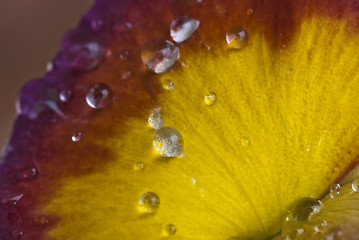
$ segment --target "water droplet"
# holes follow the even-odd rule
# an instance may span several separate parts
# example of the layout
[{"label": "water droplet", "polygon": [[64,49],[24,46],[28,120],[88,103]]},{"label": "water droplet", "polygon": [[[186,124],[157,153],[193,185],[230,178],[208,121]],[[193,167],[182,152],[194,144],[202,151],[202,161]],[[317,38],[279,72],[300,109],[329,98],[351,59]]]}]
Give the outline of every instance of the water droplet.
[{"label": "water droplet", "polygon": [[340,191],[341,185],[339,184],[334,184],[330,186],[330,192],[329,194],[332,199],[334,199],[336,196],[340,194],[339,189]]},{"label": "water droplet", "polygon": [[249,16],[253,14],[253,9],[252,8],[248,8],[246,12],[247,16]]},{"label": "water droplet", "polygon": [[199,26],[199,21],[187,16],[182,16],[172,21],[170,29],[170,34],[172,38],[175,42],[180,43],[186,40],[196,31]]},{"label": "water droplet", "polygon": [[160,199],[158,195],[156,193],[152,192],[145,192],[140,198],[139,202],[140,210],[145,213],[153,213],[159,208],[160,204]]},{"label": "water droplet", "polygon": [[131,71],[125,71],[122,75],[121,77],[124,81],[125,80],[129,79],[131,77],[132,73]]},{"label": "water droplet", "polygon": [[52,61],[49,61],[46,66],[46,72],[48,73],[52,71],[54,67],[54,65]]},{"label": "water droplet", "polygon": [[179,57],[179,48],[169,41],[161,39],[152,39],[145,43],[142,49],[141,54],[142,60],[145,66],[156,73],[162,73],[170,71],[173,66],[175,62]]},{"label": "water droplet", "polygon": [[121,52],[119,56],[119,57],[121,61],[125,61],[129,59],[129,51],[125,50]]},{"label": "water droplet", "polygon": [[164,88],[167,90],[172,91],[174,88],[174,82],[168,79],[164,81]]},{"label": "water droplet", "polygon": [[327,222],[324,220],[323,220],[318,223],[314,225],[314,230],[317,232],[323,232],[328,226]]},{"label": "water droplet", "polygon": [[341,227],[337,226],[339,227],[334,227],[330,229],[326,232],[325,233],[325,239],[328,240],[342,240],[347,239],[345,235],[345,233],[341,228]]},{"label": "water droplet", "polygon": [[11,203],[15,205],[24,195],[20,190],[11,185],[5,184],[7,185],[0,185],[0,204],[2,204]]},{"label": "water droplet", "polygon": [[76,131],[72,136],[72,141],[74,142],[78,142],[82,140],[84,134],[82,134],[84,133],[80,131]]},{"label": "water droplet", "polygon": [[114,98],[112,90],[107,84],[103,83],[95,83],[90,87],[86,96],[86,100],[89,106],[96,109],[104,108],[111,104],[113,102],[113,98]]},{"label": "water droplet", "polygon": [[164,235],[168,237],[171,236],[175,235],[177,231],[177,229],[175,225],[171,224],[167,224],[166,226],[165,224],[163,231]]},{"label": "water droplet", "polygon": [[320,200],[314,197],[306,197],[301,199],[294,205],[293,209],[289,210],[290,215],[289,216],[287,220],[300,221],[304,221],[308,219],[310,220],[312,216],[320,212],[323,206],[323,205]]},{"label": "water droplet", "polygon": [[282,239],[287,240],[293,240],[297,239],[304,233],[304,229],[303,225],[299,222],[289,222],[285,223],[282,229],[281,234]]},{"label": "water droplet", "polygon": [[208,92],[204,97],[205,104],[209,106],[214,104],[216,101],[216,95],[215,93],[211,91],[212,92]]},{"label": "water droplet", "polygon": [[183,140],[181,135],[175,128],[169,127],[163,127],[158,130],[155,134],[153,138],[153,145],[157,152],[164,156],[169,157],[175,157],[179,156],[182,152],[183,148]]},{"label": "water droplet", "polygon": [[352,185],[351,185],[354,192],[359,192],[359,178],[356,179],[352,181]]},{"label": "water droplet", "polygon": [[42,217],[40,220],[40,223],[43,224],[47,224],[49,221],[50,220],[46,217]]},{"label": "water droplet", "polygon": [[60,101],[64,102],[68,102],[70,100],[72,93],[72,91],[68,90],[64,90],[65,91],[61,91],[59,94],[59,97]]},{"label": "water droplet", "polygon": [[27,180],[31,180],[35,179],[38,175],[38,171],[36,167],[33,167],[29,168],[25,170],[21,173],[20,180],[23,181]]},{"label": "water droplet", "polygon": [[144,170],[145,166],[143,162],[141,161],[137,162],[136,162],[134,166],[134,169],[138,171],[140,171]]},{"label": "water droplet", "polygon": [[95,41],[86,40],[82,38],[80,40],[78,36],[69,36],[63,41],[62,48],[62,52],[66,60],[70,66],[76,69],[88,71],[94,69],[99,63],[103,53],[103,49],[99,43]]},{"label": "water droplet", "polygon": [[126,21],[122,21],[118,22],[114,27],[114,30],[119,33],[122,33],[127,32],[131,30],[132,30],[133,27],[131,23]]},{"label": "water droplet", "polygon": [[241,143],[243,147],[248,147],[250,143],[250,140],[246,137],[242,137],[241,142]]},{"label": "water droplet", "polygon": [[149,117],[148,120],[149,125],[153,128],[157,130],[163,127],[163,120],[161,114],[157,112],[152,112]]},{"label": "water droplet", "polygon": [[248,32],[246,28],[242,26],[234,26],[230,28],[226,34],[226,40],[229,46],[230,47],[236,49],[242,49],[246,47],[248,43],[249,37],[249,36]]}]

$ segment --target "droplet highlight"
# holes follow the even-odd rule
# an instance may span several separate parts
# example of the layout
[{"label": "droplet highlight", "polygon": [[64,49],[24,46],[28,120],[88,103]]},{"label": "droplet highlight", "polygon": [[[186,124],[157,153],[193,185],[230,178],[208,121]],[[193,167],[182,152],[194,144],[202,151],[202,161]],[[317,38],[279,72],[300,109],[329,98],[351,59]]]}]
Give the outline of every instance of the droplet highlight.
[{"label": "droplet highlight", "polygon": [[59,98],[61,102],[68,102],[70,99],[72,95],[72,91],[68,90],[64,90],[59,93]]},{"label": "droplet highlight", "polygon": [[209,106],[214,104],[216,101],[216,95],[215,93],[211,91],[212,92],[208,92],[204,97],[205,104]]},{"label": "droplet highlight", "polygon": [[172,224],[168,224],[164,226],[163,230],[163,234],[167,237],[172,236],[176,234],[177,230],[176,226]]},{"label": "droplet highlight", "polygon": [[234,26],[230,28],[226,34],[226,39],[227,43],[229,46],[231,48],[240,50],[245,48],[248,44],[249,36],[248,32],[246,28],[242,26]]},{"label": "droplet highlight", "polygon": [[170,29],[170,34],[172,38],[175,42],[180,43],[188,39],[198,28],[200,23],[199,21],[187,16],[182,16],[172,21]]},{"label": "droplet highlight", "polygon": [[355,192],[359,192],[359,178],[357,179],[356,179],[352,181],[352,185],[350,186],[352,186],[352,190]]},{"label": "droplet highlight", "polygon": [[147,192],[141,195],[143,196],[140,197],[139,204],[140,210],[145,213],[154,213],[160,206],[160,199],[158,195],[156,193],[152,192]]},{"label": "droplet highlight", "polygon": [[163,127],[163,120],[161,114],[157,112],[152,112],[149,117],[148,120],[149,125],[153,128],[157,130]]},{"label": "droplet highlight", "polygon": [[111,104],[113,101],[114,96],[112,90],[107,84],[103,83],[95,83],[90,87],[86,96],[86,100],[88,105],[91,107],[95,109],[99,109],[104,108]]},{"label": "droplet highlight", "polygon": [[180,155],[182,153],[183,149],[183,139],[180,133],[175,128],[169,127],[161,127],[155,134],[153,138],[153,145],[156,151],[162,155],[166,157],[176,157]]},{"label": "droplet highlight", "polygon": [[329,194],[332,199],[334,199],[336,196],[340,194],[339,189],[340,191],[341,185],[339,184],[334,184],[330,186],[330,192]]},{"label": "droplet highlight", "polygon": [[145,44],[142,48],[141,55],[143,63],[145,64],[147,68],[158,74],[163,73],[170,71],[173,66],[175,62],[179,57],[179,51],[178,47],[174,45],[174,44],[167,40],[159,39],[152,39],[145,43]]},{"label": "droplet highlight", "polygon": [[84,134],[82,134],[84,133],[80,131],[76,131],[72,136],[71,138],[73,142],[78,142],[82,140]]}]

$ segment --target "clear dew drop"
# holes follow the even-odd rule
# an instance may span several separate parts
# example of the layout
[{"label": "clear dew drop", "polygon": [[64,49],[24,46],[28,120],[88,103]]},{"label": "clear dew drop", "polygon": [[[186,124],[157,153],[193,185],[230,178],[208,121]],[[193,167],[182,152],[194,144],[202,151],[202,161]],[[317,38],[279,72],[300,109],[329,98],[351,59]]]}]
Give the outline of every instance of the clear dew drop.
[{"label": "clear dew drop", "polygon": [[175,128],[169,127],[161,127],[155,134],[153,138],[153,145],[157,152],[166,157],[176,157],[180,155],[182,153],[183,149],[183,139],[181,135]]},{"label": "clear dew drop", "polygon": [[164,85],[163,86],[166,90],[171,91],[174,89],[174,82],[168,79],[164,81]]},{"label": "clear dew drop", "polygon": [[148,120],[149,125],[153,128],[157,130],[163,127],[163,120],[161,114],[157,112],[152,112],[149,117]]},{"label": "clear dew drop", "polygon": [[141,195],[139,202],[139,208],[141,212],[146,213],[154,213],[160,206],[160,199],[159,197],[156,193],[152,192],[147,192]]},{"label": "clear dew drop", "polygon": [[72,91],[68,90],[64,90],[59,93],[59,98],[61,102],[68,102],[70,99],[72,95]]},{"label": "clear dew drop", "polygon": [[172,236],[176,234],[177,230],[176,226],[172,224],[168,224],[164,226],[163,230],[163,234],[167,237]]},{"label": "clear dew drop", "polygon": [[31,180],[35,179],[38,175],[39,173],[36,167],[30,167],[32,168],[25,169],[21,174],[20,178],[22,178],[19,180],[23,181],[27,180]]},{"label": "clear dew drop", "polygon": [[179,57],[179,51],[178,47],[174,45],[174,44],[167,40],[159,39],[152,39],[145,43],[141,51],[141,55],[143,63],[145,64],[147,68],[158,74],[163,73],[170,71],[173,66],[175,62]]},{"label": "clear dew drop", "polygon": [[318,223],[314,225],[314,230],[317,232],[324,232],[327,227],[328,227],[328,223],[324,220],[323,220]]},{"label": "clear dew drop", "polygon": [[306,197],[301,199],[295,204],[293,208],[289,210],[289,215],[287,219],[287,220],[300,221],[304,221],[308,219],[310,220],[312,216],[320,212],[323,206],[323,205],[320,200],[314,197]]},{"label": "clear dew drop", "polygon": [[212,92],[208,92],[204,97],[205,104],[209,106],[214,104],[216,101],[216,95],[215,93],[211,91]]},{"label": "clear dew drop", "polygon": [[242,146],[244,147],[248,147],[250,145],[250,141],[249,138],[245,137],[242,137],[241,142]]},{"label": "clear dew drop", "polygon": [[249,36],[248,32],[246,28],[242,26],[232,26],[228,31],[226,34],[226,41],[230,48],[239,49],[237,50],[244,49],[248,44]]},{"label": "clear dew drop", "polygon": [[198,29],[199,25],[199,21],[187,16],[182,16],[172,21],[170,29],[170,34],[172,38],[175,42],[180,43],[186,40]]},{"label": "clear dew drop", "polygon": [[253,14],[253,12],[254,12],[252,8],[248,8],[246,12],[247,16],[249,16]]},{"label": "clear dew drop", "polygon": [[352,186],[351,184],[352,187],[352,190],[355,192],[359,192],[359,178],[356,179],[355,178],[352,182]]},{"label": "clear dew drop", "polygon": [[339,189],[340,191],[341,185],[339,184],[334,184],[330,186],[330,191],[329,189],[330,193],[329,194],[332,199],[333,199],[338,195],[340,194]]},{"label": "clear dew drop", "polygon": [[131,77],[132,73],[131,71],[125,71],[121,76],[122,79],[125,80],[129,79]]},{"label": "clear dew drop", "polygon": [[134,165],[134,169],[137,171],[140,171],[144,170],[145,166],[144,162],[140,161],[138,163],[137,161]]},{"label": "clear dew drop", "polygon": [[112,90],[107,84],[103,83],[94,83],[89,89],[87,93],[86,98],[87,104],[91,107],[95,109],[99,109],[104,108],[111,104],[113,101],[114,96]]},{"label": "clear dew drop", "polygon": [[84,133],[80,131],[76,131],[72,136],[71,138],[73,142],[78,142],[82,140],[84,134],[82,134]]}]

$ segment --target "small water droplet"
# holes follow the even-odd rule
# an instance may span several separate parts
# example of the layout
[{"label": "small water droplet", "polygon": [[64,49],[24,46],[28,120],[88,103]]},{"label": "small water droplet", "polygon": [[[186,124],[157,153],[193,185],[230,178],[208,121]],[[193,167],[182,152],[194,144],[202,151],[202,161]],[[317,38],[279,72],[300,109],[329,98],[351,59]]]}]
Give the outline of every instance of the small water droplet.
[{"label": "small water droplet", "polygon": [[127,32],[131,30],[132,30],[133,26],[130,22],[125,21],[121,21],[119,22],[114,26],[114,30],[119,33],[122,33]]},{"label": "small water droplet", "polygon": [[164,156],[169,157],[176,157],[180,155],[182,153],[183,149],[183,140],[181,135],[175,128],[169,127],[161,127],[155,134],[153,138],[153,145],[157,152]]},{"label": "small water droplet", "polygon": [[339,227],[334,227],[330,229],[326,232],[325,233],[325,239],[328,240],[342,240],[347,239],[345,235],[345,233],[341,228],[341,227],[337,226]]},{"label": "small water droplet", "polygon": [[93,19],[91,22],[91,28],[94,30],[100,30],[102,27],[104,23],[103,22],[101,19]]},{"label": "small water droplet", "polygon": [[54,65],[52,61],[49,61],[46,66],[46,72],[48,73],[52,71],[54,67]]},{"label": "small water droplet", "polygon": [[72,138],[71,136],[73,142],[78,142],[82,140],[84,134],[82,134],[84,133],[80,131],[76,131],[72,136]]},{"label": "small water droplet", "polygon": [[314,230],[317,232],[323,232],[328,226],[327,222],[324,220],[323,220],[318,223],[314,225]]},{"label": "small water droplet", "polygon": [[170,29],[170,34],[172,38],[175,42],[180,43],[186,40],[196,31],[199,26],[199,21],[187,16],[182,16],[172,21]]},{"label": "small water droplet", "polygon": [[171,236],[175,235],[177,231],[177,229],[175,225],[171,224],[167,224],[166,226],[165,224],[163,231],[164,235],[168,237]]},{"label": "small water droplet", "polygon": [[47,224],[49,221],[50,220],[46,217],[42,217],[40,220],[40,223],[43,224]]},{"label": "small water droplet", "polygon": [[215,93],[211,91],[212,92],[208,92],[204,97],[205,104],[209,106],[214,104],[216,101],[216,95]]},{"label": "small water droplet", "polygon": [[16,205],[16,204],[24,195],[20,190],[11,185],[5,184],[7,185],[1,185],[0,188],[0,204],[12,203],[12,204]]},{"label": "small water droplet", "polygon": [[168,79],[164,81],[164,88],[167,90],[172,91],[174,88],[174,82]]},{"label": "small water droplet", "polygon": [[163,120],[161,114],[157,112],[152,112],[149,117],[148,120],[149,125],[153,128],[157,130],[163,127]]},{"label": "small water droplet", "polygon": [[359,178],[356,179],[355,178],[352,182],[352,185],[351,185],[354,192],[359,192]]},{"label": "small water droplet", "polygon": [[248,147],[250,143],[250,142],[249,138],[246,137],[242,137],[241,142],[241,143],[243,147]]},{"label": "small water droplet", "polygon": [[304,233],[304,229],[303,225],[299,222],[287,222],[283,227],[281,233],[281,235],[282,239],[287,240],[295,240],[299,238]]},{"label": "small water droplet", "polygon": [[21,173],[20,180],[22,181],[35,179],[38,175],[38,171],[36,167],[33,167],[29,168],[25,170]]},{"label": "small water droplet", "polygon": [[246,12],[247,16],[249,16],[253,14],[253,9],[252,8],[248,8]]},{"label": "small water droplet", "polygon": [[62,52],[65,59],[70,66],[76,69],[88,71],[93,69],[99,65],[103,52],[101,45],[97,41],[85,39],[83,36],[76,36],[75,33],[70,34],[66,35],[62,45]]},{"label": "small water droplet", "polygon": [[161,39],[152,39],[145,43],[145,44],[142,48],[141,54],[142,60],[146,67],[156,73],[162,73],[170,71],[173,66],[175,62],[179,57],[179,48],[169,41]]},{"label": "small water droplet", "polygon": [[103,83],[95,83],[90,87],[86,96],[86,100],[89,106],[96,109],[104,108],[111,104],[113,102],[113,98],[114,98],[112,90],[107,84]]},{"label": "small water droplet", "polygon": [[59,93],[59,97],[60,101],[64,102],[68,102],[70,99],[72,95],[72,91],[70,90],[64,90]]},{"label": "small water droplet", "polygon": [[122,75],[121,77],[124,81],[125,80],[129,79],[131,77],[132,73],[131,71],[125,71]]},{"label": "small water droplet", "polygon": [[305,197],[296,202],[296,203],[293,208],[289,211],[290,215],[288,216],[287,220],[300,221],[304,221],[308,219],[310,220],[312,216],[320,212],[323,206],[323,205],[320,200],[314,197]]},{"label": "small water droplet", "polygon": [[140,210],[145,213],[153,213],[159,208],[160,204],[160,199],[158,195],[156,193],[152,192],[146,192],[140,197],[139,204]]},{"label": "small water droplet", "polygon": [[246,28],[242,26],[234,26],[230,28],[226,34],[226,40],[229,46],[230,47],[236,49],[242,49],[246,47],[248,43],[249,37],[249,36],[248,32]]},{"label": "small water droplet", "polygon": [[329,194],[332,199],[334,199],[336,196],[340,194],[339,189],[340,191],[341,185],[339,184],[334,184],[330,186],[330,192]]},{"label": "small water droplet", "polygon": [[125,61],[129,59],[129,54],[130,56],[129,51],[125,50],[123,51],[119,54],[119,57],[121,61]]},{"label": "small water droplet", "polygon": [[145,167],[144,162],[140,161],[138,162],[136,162],[134,166],[134,169],[138,171],[140,171],[144,170]]}]

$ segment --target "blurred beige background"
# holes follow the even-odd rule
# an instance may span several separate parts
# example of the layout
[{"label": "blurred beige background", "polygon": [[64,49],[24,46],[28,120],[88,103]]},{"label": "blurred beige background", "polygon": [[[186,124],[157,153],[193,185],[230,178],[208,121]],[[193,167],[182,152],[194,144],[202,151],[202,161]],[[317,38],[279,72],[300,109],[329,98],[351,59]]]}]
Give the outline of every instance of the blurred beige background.
[{"label": "blurred beige background", "polygon": [[15,118],[15,100],[19,90],[24,83],[29,80],[44,75],[47,62],[54,56],[59,48],[60,39],[65,31],[76,26],[82,14],[86,12],[93,3],[93,0],[0,0],[0,150],[3,148],[10,134],[13,122]]}]

